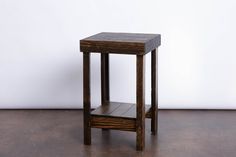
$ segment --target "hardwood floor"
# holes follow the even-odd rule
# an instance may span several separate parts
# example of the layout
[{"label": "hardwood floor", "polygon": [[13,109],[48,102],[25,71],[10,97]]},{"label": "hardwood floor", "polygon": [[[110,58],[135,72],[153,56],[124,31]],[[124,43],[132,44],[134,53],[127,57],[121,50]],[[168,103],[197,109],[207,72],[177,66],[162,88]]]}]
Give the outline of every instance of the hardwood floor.
[{"label": "hardwood floor", "polygon": [[143,156],[148,157],[158,156],[159,157],[236,157],[236,111],[184,110],[163,110],[159,111],[158,137],[151,135],[150,119],[146,119],[146,144],[145,151],[141,152],[135,150],[136,145],[135,141],[136,137],[134,132],[117,131],[113,130],[107,131],[103,131],[100,129],[92,129],[92,146],[85,146],[83,143],[83,122],[81,110],[0,110],[0,157],[94,157],[132,157],[136,156],[141,157]]}]

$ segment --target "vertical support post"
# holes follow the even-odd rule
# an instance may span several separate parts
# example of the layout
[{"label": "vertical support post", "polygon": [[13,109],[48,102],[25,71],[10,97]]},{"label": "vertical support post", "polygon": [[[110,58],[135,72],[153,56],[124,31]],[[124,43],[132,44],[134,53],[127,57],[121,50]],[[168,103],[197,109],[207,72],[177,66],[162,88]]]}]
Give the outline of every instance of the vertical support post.
[{"label": "vertical support post", "polygon": [[[109,54],[107,53],[101,53],[101,104],[104,105],[108,105],[109,99],[110,99],[109,90]],[[107,130],[109,130],[104,128],[102,129],[103,131]]]},{"label": "vertical support post", "polygon": [[151,131],[153,135],[155,135],[157,134],[158,124],[157,125],[158,119],[158,55],[156,49],[154,49],[151,53]]},{"label": "vertical support post", "polygon": [[106,105],[110,98],[109,93],[109,54],[107,53],[101,53],[101,99],[102,105]]},{"label": "vertical support post", "polygon": [[145,146],[145,56],[141,55],[137,55],[136,68],[136,101],[137,105],[136,112],[137,110],[136,117],[136,149],[139,150],[143,150]]},{"label": "vertical support post", "polygon": [[88,52],[84,52],[83,55],[83,103],[84,111],[83,115],[84,121],[84,144],[89,145],[91,144],[91,134],[90,111],[91,106],[90,97],[90,53]]}]

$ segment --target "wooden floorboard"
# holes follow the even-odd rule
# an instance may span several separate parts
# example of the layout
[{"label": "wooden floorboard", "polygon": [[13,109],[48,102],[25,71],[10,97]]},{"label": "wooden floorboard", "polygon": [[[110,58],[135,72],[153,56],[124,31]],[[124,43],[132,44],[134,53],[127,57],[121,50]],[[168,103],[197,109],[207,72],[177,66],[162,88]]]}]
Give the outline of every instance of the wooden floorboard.
[{"label": "wooden floorboard", "polygon": [[115,130],[105,131],[96,128],[92,129],[92,146],[85,146],[83,143],[83,121],[82,110],[0,110],[0,157],[94,157],[136,157],[134,156],[143,157],[236,157],[236,111],[187,110],[163,110],[159,111],[159,125],[158,136],[151,135],[150,119],[146,119],[146,143],[145,150],[141,152],[136,151],[136,137],[134,132],[119,131]]}]

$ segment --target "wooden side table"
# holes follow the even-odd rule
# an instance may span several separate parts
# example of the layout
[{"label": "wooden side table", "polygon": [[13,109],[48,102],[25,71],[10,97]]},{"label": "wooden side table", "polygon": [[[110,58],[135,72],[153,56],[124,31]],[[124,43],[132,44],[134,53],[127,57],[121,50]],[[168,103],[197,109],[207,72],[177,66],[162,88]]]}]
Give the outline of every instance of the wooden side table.
[{"label": "wooden side table", "polygon": [[[91,128],[118,129],[116,130],[132,131],[136,132],[136,150],[143,150],[145,146],[145,118],[151,118],[151,131],[154,136],[157,132],[158,89],[157,88],[158,84],[157,71],[157,53],[156,49],[161,45],[161,36],[158,34],[145,34],[123,33],[100,33],[90,37],[80,40],[80,49],[83,54],[83,85],[84,129],[84,144],[89,145],[91,144]],[[109,94],[109,54],[123,54],[136,55],[136,104],[116,102],[110,101]],[[91,112],[90,89],[90,54],[93,53],[101,53],[101,106]],[[151,52],[151,105],[145,105],[145,55],[149,52]]]}]

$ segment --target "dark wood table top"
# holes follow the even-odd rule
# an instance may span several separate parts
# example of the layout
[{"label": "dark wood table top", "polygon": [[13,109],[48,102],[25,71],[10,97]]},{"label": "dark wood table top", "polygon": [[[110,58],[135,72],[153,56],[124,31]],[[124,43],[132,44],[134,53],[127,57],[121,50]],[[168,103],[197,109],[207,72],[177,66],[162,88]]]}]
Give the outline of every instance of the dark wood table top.
[{"label": "dark wood table top", "polygon": [[142,55],[147,53],[153,50],[159,46],[160,46],[161,42],[161,35],[159,34],[151,34],[131,33],[113,33],[104,32],[88,37],[84,39],[80,40],[80,48],[81,52],[110,53],[129,54],[133,54]]}]

